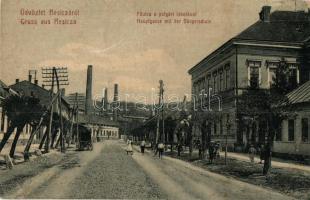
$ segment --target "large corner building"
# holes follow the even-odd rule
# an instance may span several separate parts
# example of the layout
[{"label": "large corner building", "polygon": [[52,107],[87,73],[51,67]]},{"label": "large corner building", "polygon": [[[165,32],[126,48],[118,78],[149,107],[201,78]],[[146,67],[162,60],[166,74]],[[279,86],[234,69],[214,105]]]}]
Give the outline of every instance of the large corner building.
[{"label": "large corner building", "polygon": [[[233,149],[242,148],[252,141],[259,143],[265,141],[266,124],[262,123],[254,123],[246,129],[240,127],[240,120],[237,120],[238,108],[235,96],[239,95],[250,86],[260,88],[269,88],[271,84],[277,67],[282,59],[289,63],[290,71],[290,81],[294,82],[299,85],[309,80],[310,74],[310,11],[277,11],[271,12],[271,6],[264,6],[259,14],[259,20],[238,35],[229,40],[198,63],[188,71],[191,76],[192,86],[192,93],[194,97],[200,95],[202,91],[209,91],[211,87],[212,94],[216,94],[221,97],[222,109],[222,113],[227,113],[220,116],[218,120],[214,121],[210,128],[212,140],[224,143],[227,137],[229,148]],[[198,120],[196,116],[196,123],[194,127],[195,136],[199,136],[200,132]],[[279,140],[288,140],[282,142],[289,142],[287,136],[278,137]],[[193,98],[193,103],[199,104],[199,98]],[[226,126],[229,121],[230,126]],[[282,134],[287,133],[285,130]],[[212,112],[216,112],[215,108]]]}]

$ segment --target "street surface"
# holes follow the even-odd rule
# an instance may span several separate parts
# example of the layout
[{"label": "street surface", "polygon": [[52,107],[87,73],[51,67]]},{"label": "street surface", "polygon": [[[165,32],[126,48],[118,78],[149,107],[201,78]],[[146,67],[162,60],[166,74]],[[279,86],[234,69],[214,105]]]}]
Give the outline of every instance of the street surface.
[{"label": "street surface", "polygon": [[159,159],[150,153],[143,155],[135,150],[133,155],[126,155],[125,150],[126,146],[125,142],[109,140],[102,143],[96,143],[93,151],[74,152],[68,153],[66,159],[54,166],[47,169],[26,181],[12,192],[4,195],[3,198],[87,198],[152,199],[245,199],[269,199],[267,200],[279,199],[283,200],[292,198],[267,189],[242,182],[201,169],[183,161],[167,157]]}]

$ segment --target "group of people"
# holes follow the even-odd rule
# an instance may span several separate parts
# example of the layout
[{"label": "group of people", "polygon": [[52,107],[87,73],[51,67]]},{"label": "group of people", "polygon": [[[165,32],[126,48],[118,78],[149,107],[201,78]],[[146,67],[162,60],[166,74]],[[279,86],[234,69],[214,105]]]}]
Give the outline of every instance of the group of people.
[{"label": "group of people", "polygon": [[[156,156],[158,152],[159,158],[162,158],[164,150],[164,144],[161,142],[159,142],[156,146],[154,156]],[[127,155],[133,155],[133,151],[132,142],[129,138],[129,140],[127,140],[127,147],[126,149]],[[142,140],[140,143],[140,150],[142,154],[143,155],[145,151],[146,144],[145,140]]]}]

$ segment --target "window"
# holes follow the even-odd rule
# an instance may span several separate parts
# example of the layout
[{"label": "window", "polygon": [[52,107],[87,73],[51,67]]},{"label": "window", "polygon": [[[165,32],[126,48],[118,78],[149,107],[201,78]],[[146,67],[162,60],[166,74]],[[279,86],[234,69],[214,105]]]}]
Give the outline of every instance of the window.
[{"label": "window", "polygon": [[217,87],[217,72],[214,72],[213,75],[213,93],[216,93],[218,88]]},{"label": "window", "polygon": [[289,82],[290,84],[293,88],[297,86],[297,68],[290,68],[289,71]]},{"label": "window", "polygon": [[294,141],[295,128],[294,124],[295,126],[295,124],[294,120],[288,120],[288,141]]},{"label": "window", "polygon": [[223,75],[223,71],[221,68],[219,71],[219,91],[223,91],[224,90]]},{"label": "window", "polygon": [[220,123],[220,133],[222,136],[223,132],[223,122],[221,118]]},{"label": "window", "polygon": [[228,89],[230,85],[230,64],[226,64],[225,67],[225,89]]},{"label": "window", "polygon": [[218,134],[217,133],[217,123],[214,123],[214,135]]},{"label": "window", "polygon": [[275,136],[276,136],[275,140],[276,138],[276,141],[282,141],[282,133],[281,126],[277,128],[276,131]]},{"label": "window", "polygon": [[265,61],[267,62],[268,72],[268,81],[270,88],[274,82],[274,78],[276,75],[276,71],[279,65],[279,62],[277,61]]},{"label": "window", "polygon": [[249,73],[249,86],[253,88],[257,88],[259,87],[260,79],[260,75],[259,77],[260,72],[261,62],[259,61],[248,61]]},{"label": "window", "polygon": [[208,74],[207,77],[207,83],[208,87],[207,85],[207,91],[209,95],[209,89],[211,86],[211,74]]},{"label": "window", "polygon": [[270,77],[268,77],[270,88],[274,82],[274,78],[276,77],[276,68],[269,68],[269,72],[268,76]]},{"label": "window", "polygon": [[304,142],[308,142],[308,118],[302,118],[302,140]]}]

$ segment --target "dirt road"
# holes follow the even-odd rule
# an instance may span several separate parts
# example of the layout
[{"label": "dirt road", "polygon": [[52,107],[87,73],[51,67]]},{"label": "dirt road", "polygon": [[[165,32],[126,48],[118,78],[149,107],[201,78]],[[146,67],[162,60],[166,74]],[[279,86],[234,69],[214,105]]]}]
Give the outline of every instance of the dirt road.
[{"label": "dirt road", "polygon": [[245,199],[279,199],[283,200],[291,198],[270,190],[244,183],[231,178],[209,172],[179,160],[166,157],[162,160],[149,154],[142,155],[136,151],[133,156],[127,155],[124,150],[125,144],[119,141],[104,141],[104,143],[99,143],[95,144],[94,151],[74,152],[68,153],[66,157],[53,166],[30,178],[14,189],[2,195],[6,198],[87,198],[152,199]]}]

